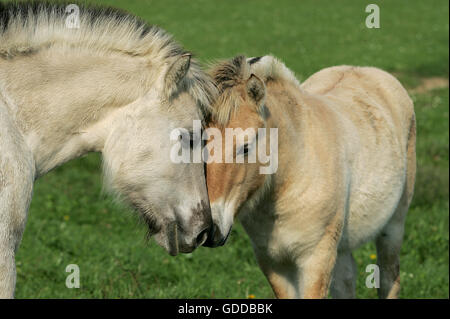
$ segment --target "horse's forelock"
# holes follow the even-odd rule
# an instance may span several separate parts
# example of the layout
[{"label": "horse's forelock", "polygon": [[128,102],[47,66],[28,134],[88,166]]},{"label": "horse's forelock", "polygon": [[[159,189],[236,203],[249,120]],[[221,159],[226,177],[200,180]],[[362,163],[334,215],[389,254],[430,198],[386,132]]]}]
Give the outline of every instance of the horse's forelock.
[{"label": "horse's forelock", "polygon": [[219,90],[219,93],[223,93],[227,88],[230,88],[242,82],[247,68],[246,57],[242,55],[240,55],[228,60],[219,62],[213,66],[210,72]]},{"label": "horse's forelock", "polygon": [[214,104],[213,103],[212,117],[213,121],[221,125],[226,125],[230,118],[233,111],[235,111],[242,101],[242,97],[232,88],[242,83],[249,77],[249,67],[245,56],[240,55],[231,59],[219,62],[211,67],[210,72],[219,91],[219,95]]}]

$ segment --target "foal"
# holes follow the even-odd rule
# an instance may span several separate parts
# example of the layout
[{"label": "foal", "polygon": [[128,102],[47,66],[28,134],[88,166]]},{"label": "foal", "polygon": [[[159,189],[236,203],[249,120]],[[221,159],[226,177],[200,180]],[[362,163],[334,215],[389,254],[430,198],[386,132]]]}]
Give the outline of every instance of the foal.
[{"label": "foal", "polygon": [[[221,94],[214,107],[215,114],[210,127],[219,128],[224,135],[225,128],[278,128],[278,170],[272,175],[261,175],[258,170],[263,163],[208,163],[207,168],[207,183],[215,228],[212,246],[223,244],[230,231],[234,216],[238,215],[253,244],[258,263],[278,298],[326,298],[331,282],[331,295],[337,298],[355,298],[355,280],[356,270],[352,251],[373,238],[376,242],[381,280],[379,294],[380,298],[395,298],[399,290],[399,256],[404,229],[405,216],[412,198],[415,175],[415,119],[412,101],[406,91],[394,77],[376,68],[344,66],[331,67],[316,73],[301,85],[290,70],[273,56],[267,56],[247,60],[242,55],[214,66],[212,73]],[[259,148],[268,149],[268,143],[247,132],[247,136],[236,136],[236,155],[243,153],[248,157]]]}]

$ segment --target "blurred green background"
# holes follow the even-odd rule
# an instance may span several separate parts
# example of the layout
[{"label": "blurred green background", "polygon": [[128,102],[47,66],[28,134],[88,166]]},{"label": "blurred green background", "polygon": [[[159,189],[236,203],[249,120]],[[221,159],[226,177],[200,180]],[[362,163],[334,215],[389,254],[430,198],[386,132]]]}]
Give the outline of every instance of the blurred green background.
[{"label": "blurred green background", "polygon": [[[448,223],[449,149],[448,49],[449,35],[448,13],[449,2],[445,0],[411,1],[375,1],[380,7],[381,29],[365,28],[365,7],[374,1],[326,0],[287,1],[254,0],[198,1],[105,0],[94,2],[122,8],[164,28],[203,62],[243,53],[249,56],[258,56],[271,53],[279,57],[303,80],[321,68],[342,64],[377,66],[395,74],[409,91],[415,103],[417,122],[417,146],[418,168],[415,196],[406,224],[406,232],[401,257],[401,298],[449,298],[449,227]],[[152,241],[145,242],[145,228],[131,212],[101,195],[100,156],[93,154],[64,165],[37,181],[23,241],[17,257],[18,276],[16,298],[272,298],[273,294],[255,261],[249,240],[239,224],[235,226],[227,245],[216,249],[200,248],[191,254],[171,257]],[[368,244],[355,253],[359,271],[357,294],[358,298],[376,298],[376,291],[365,287],[365,267],[376,260],[374,244]],[[81,289],[68,289],[65,285],[67,264],[78,264],[81,272]]]}]

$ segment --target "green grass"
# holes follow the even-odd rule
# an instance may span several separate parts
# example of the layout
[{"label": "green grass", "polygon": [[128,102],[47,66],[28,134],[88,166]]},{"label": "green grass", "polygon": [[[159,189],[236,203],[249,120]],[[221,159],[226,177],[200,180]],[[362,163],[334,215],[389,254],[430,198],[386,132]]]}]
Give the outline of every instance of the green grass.
[{"label": "green grass", "polygon": [[[23,298],[245,298],[251,293],[258,298],[273,298],[272,291],[256,264],[249,241],[241,226],[236,224],[227,246],[215,249],[200,248],[192,254],[171,257],[152,241],[145,242],[145,228],[131,212],[101,195],[100,156],[93,154],[64,165],[37,181],[24,238],[17,257],[18,278],[16,296]],[[418,85],[424,77],[438,76],[448,79],[448,1],[377,1],[381,10],[381,29],[367,29],[364,25],[366,14],[364,8],[370,2],[342,0],[338,1],[233,0],[223,1],[189,1],[112,0],[98,2],[115,5],[128,10],[169,31],[202,61],[230,57],[240,53],[255,56],[271,53],[279,57],[303,79],[322,68],[340,64],[373,65],[395,73],[408,88]],[[417,140],[418,171],[415,197],[406,222],[406,232],[401,256],[402,298],[449,298],[449,290],[448,160],[449,148],[449,87],[413,95],[418,125]],[[376,291],[365,287],[365,265],[373,263],[374,245],[369,243],[355,254],[360,273],[357,290],[358,298],[376,298]],[[78,263],[81,274],[81,289],[67,289],[65,266]]]}]

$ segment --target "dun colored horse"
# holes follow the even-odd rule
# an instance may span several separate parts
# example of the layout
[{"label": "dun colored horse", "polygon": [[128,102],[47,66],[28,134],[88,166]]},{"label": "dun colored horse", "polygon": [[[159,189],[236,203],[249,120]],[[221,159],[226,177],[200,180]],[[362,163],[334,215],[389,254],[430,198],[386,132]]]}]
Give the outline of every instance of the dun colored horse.
[{"label": "dun colored horse", "polygon": [[399,256],[404,230],[405,217],[412,197],[415,177],[415,120],[413,104],[406,91],[396,79],[384,71],[370,67],[337,66],[324,69],[313,75],[301,85],[285,65],[272,56],[249,59],[239,56],[214,66],[211,72],[219,89],[220,95],[214,106],[214,116],[209,126],[220,129],[224,135],[225,128],[240,128],[245,136],[237,136],[235,144],[236,156],[243,154],[248,157],[257,149],[269,150],[269,143],[248,132],[256,132],[257,128],[278,128],[278,170],[272,174],[259,174],[260,163],[241,163],[212,162],[207,165],[207,183],[215,230],[212,239],[215,245],[223,244],[231,229],[234,217],[238,216],[251,239],[258,262],[278,298],[327,298],[330,284],[332,296],[338,298],[354,298],[356,269],[352,251],[370,240],[375,240],[380,274],[379,296],[383,298],[395,298],[399,290]]}]

